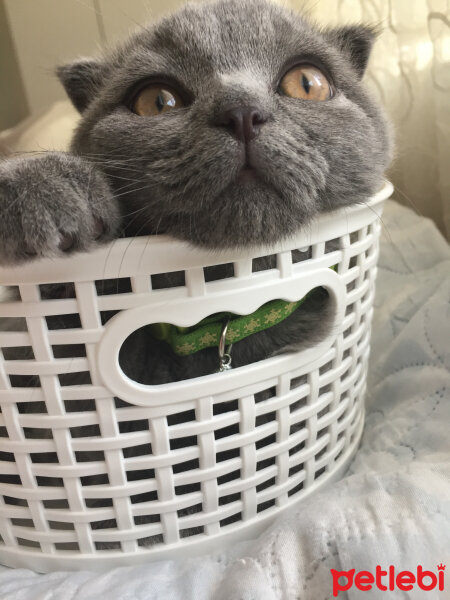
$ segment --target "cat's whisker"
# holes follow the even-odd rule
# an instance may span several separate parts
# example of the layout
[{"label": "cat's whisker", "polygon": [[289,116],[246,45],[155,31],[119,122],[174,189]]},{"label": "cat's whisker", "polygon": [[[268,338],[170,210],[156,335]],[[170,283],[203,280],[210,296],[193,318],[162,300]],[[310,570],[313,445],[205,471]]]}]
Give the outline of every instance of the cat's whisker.
[{"label": "cat's whisker", "polygon": [[118,194],[113,194],[114,199],[115,198],[118,198],[122,196],[127,195],[131,193],[135,193],[146,189],[150,189],[150,185],[145,185],[145,186],[134,189],[130,189],[124,192],[122,192]]},{"label": "cat's whisker", "polygon": [[117,175],[110,173],[108,173],[108,178],[111,179],[123,181],[127,181],[137,183],[142,183],[144,180],[144,178],[137,178],[125,177]]},{"label": "cat's whisker", "polygon": [[87,185],[87,197],[90,198],[90,192],[92,177],[93,170],[92,168],[89,172],[88,180]]},{"label": "cat's whisker", "polygon": [[147,236],[146,242],[142,251],[138,262],[138,266],[137,270],[139,270],[143,257],[144,256],[150,240],[150,236]]},{"label": "cat's whisker", "polygon": [[98,156],[90,156],[82,155],[82,158],[91,162],[95,162],[106,165],[122,166],[127,168],[131,168],[126,164],[135,162],[135,159],[130,159],[128,160],[124,158],[109,158]]},{"label": "cat's whisker", "polygon": [[115,170],[121,170],[125,171],[130,174],[135,173],[142,174],[142,169],[135,168],[131,168],[119,162],[109,161],[111,162],[87,159],[90,163],[100,167],[103,167],[107,169],[112,168]]},{"label": "cat's whisker", "polygon": [[43,154],[47,154],[53,151],[53,150],[46,149],[40,150],[35,149],[33,150],[19,150],[11,151],[8,157],[10,158],[12,157],[26,155]]},{"label": "cat's whisker", "polygon": [[383,220],[381,215],[372,207],[371,207],[369,203],[365,201],[361,202],[368,208],[376,215],[382,226],[383,230],[390,242],[392,242],[392,237],[387,226]]},{"label": "cat's whisker", "polygon": [[[131,162],[135,160],[134,158],[120,159],[120,161],[109,159],[109,160],[90,157],[84,153],[80,157],[97,166],[101,166],[112,167],[116,170],[124,170],[128,172],[134,172],[142,175],[142,169],[133,169],[128,166],[121,164],[127,160]],[[8,158],[15,157],[19,157],[27,155],[46,155],[56,151],[49,149],[44,149],[42,150],[20,151],[14,151],[9,154]],[[138,183],[142,181],[142,179],[135,179],[123,177],[112,173],[108,173],[108,177],[118,179],[122,179]],[[6,158],[2,159],[6,161]]]},{"label": "cat's whisker", "polygon": [[412,199],[412,198],[405,193],[398,185],[397,182],[394,186],[396,192],[399,192],[402,197],[407,201],[418,215],[423,216],[424,216],[422,212]]},{"label": "cat's whisker", "polygon": [[119,192],[123,192],[125,190],[132,192],[136,191],[142,188],[134,188],[135,185],[144,183],[146,181],[143,179],[141,180],[134,180],[128,183],[123,185],[116,188],[114,188],[114,194],[116,198],[117,196],[118,191]]},{"label": "cat's whisker", "polygon": [[135,157],[131,157],[126,154],[119,154],[115,153],[113,158],[103,152],[99,153],[88,152],[84,151],[78,156],[89,158],[103,158],[109,161],[119,160],[125,162],[131,162],[136,160]]},{"label": "cat's whisker", "polygon": [[102,281],[106,280],[105,279],[106,269],[108,262],[110,256],[113,248],[115,244],[116,240],[113,240],[110,244],[108,248],[108,251],[106,255],[103,270],[102,277]]},{"label": "cat's whisker", "polygon": [[100,166],[118,168],[131,172],[137,172],[142,173],[142,167],[133,167],[133,163],[136,162],[135,159],[115,158],[109,158],[98,156],[91,156],[83,154],[79,157],[89,162]]},{"label": "cat's whisker", "polygon": [[122,217],[125,218],[142,212],[146,211],[148,207],[145,205],[137,209],[137,210],[122,214]]},{"label": "cat's whisker", "polygon": [[156,226],[155,231],[155,235],[158,235],[159,233],[159,229],[161,225],[162,221],[162,217],[160,217]]},{"label": "cat's whisker", "polygon": [[141,211],[144,212],[149,208],[147,207],[149,206],[145,205],[138,211],[136,211],[133,213],[130,214],[135,214],[135,216],[132,220],[127,222],[126,225],[127,228],[131,227],[131,226],[136,220],[140,215]]},{"label": "cat's whisker", "polygon": [[126,247],[122,255],[121,261],[119,265],[118,273],[117,277],[120,278],[120,275],[124,260],[127,252],[134,239],[139,236],[139,235],[149,224],[150,219],[146,220],[143,224],[133,236],[134,237],[131,237],[129,242]]}]

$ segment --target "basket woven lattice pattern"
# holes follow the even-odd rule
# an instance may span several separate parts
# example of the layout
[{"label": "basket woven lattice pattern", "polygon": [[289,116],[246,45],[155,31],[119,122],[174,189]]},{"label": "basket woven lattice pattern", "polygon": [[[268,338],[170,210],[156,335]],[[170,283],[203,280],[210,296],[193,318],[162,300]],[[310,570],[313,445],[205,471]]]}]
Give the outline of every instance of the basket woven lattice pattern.
[{"label": "basket woven lattice pattern", "polygon": [[[79,566],[92,567],[97,559],[161,556],[165,551],[202,547],[202,542],[232,537],[250,524],[263,523],[334,476],[354,452],[363,428],[363,405],[378,246],[379,218],[371,207],[351,208],[336,230],[326,220],[302,238],[302,246],[274,248],[276,267],[253,273],[251,258],[240,255],[232,261],[234,276],[205,283],[202,254],[180,247],[178,259],[187,256],[178,288],[152,289],[155,274],[176,268],[164,262],[167,242],[151,239],[122,240],[98,251],[96,261],[88,255],[0,271],[0,284],[11,287],[17,298],[0,304],[3,327],[0,336],[0,560],[11,565],[30,565],[42,570],[58,566],[77,568],[77,559],[89,559]],[[261,290],[269,290],[275,299],[277,287],[301,275],[318,272],[337,281],[340,291],[341,318],[319,354],[291,353],[227,372],[188,382],[147,387],[127,380],[111,358],[111,383],[101,363],[109,359],[105,334],[123,314],[176,304],[191,306],[199,298],[225,298],[219,309],[227,308],[227,295],[232,299],[253,288],[257,293],[253,310],[267,299]],[[64,285],[65,297],[50,298],[44,292],[48,284]],[[58,329],[58,318],[72,314],[69,328]],[[118,278],[117,288],[102,288],[102,281]],[[292,260],[295,249],[301,249],[302,261]],[[69,356],[63,354],[66,345],[72,347]],[[283,296],[292,301],[291,291]]]}]

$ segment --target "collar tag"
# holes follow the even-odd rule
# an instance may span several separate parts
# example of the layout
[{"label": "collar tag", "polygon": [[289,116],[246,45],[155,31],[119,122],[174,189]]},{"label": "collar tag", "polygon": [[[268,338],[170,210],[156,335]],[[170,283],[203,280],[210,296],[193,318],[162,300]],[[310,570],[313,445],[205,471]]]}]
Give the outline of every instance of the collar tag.
[{"label": "collar tag", "polygon": [[232,344],[229,344],[226,348],[226,338],[228,327],[230,323],[231,319],[228,319],[224,324],[221,331],[218,348],[219,360],[219,372],[223,372],[232,369],[232,359],[231,354]]}]

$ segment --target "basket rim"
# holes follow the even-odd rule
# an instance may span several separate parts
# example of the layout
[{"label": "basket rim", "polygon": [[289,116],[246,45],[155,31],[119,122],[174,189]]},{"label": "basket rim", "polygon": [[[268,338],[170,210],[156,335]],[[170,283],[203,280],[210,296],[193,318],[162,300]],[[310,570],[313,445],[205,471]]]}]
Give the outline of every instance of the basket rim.
[{"label": "basket rim", "polygon": [[369,211],[374,213],[374,218],[380,217],[382,204],[393,193],[393,185],[385,179],[383,187],[366,202],[344,207],[337,210],[318,215],[308,227],[297,234],[272,245],[250,246],[238,249],[206,250],[176,239],[166,234],[128,238],[119,238],[92,251],[55,259],[45,258],[32,261],[23,265],[7,266],[0,266],[0,286],[14,286],[24,284],[64,283],[70,281],[86,281],[163,273],[233,262],[264,256],[307,246],[334,238],[351,231],[351,221],[359,222],[358,216],[364,215]]}]

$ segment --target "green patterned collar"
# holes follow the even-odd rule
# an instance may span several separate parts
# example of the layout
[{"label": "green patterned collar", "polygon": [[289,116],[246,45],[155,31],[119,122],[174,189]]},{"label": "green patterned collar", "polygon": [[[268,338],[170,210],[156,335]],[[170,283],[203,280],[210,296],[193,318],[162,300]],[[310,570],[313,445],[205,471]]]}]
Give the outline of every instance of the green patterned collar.
[{"label": "green patterned collar", "polygon": [[182,356],[190,355],[209,347],[218,347],[224,324],[229,321],[225,339],[227,345],[240,341],[255,333],[269,328],[281,322],[293,313],[305,300],[306,296],[297,302],[290,302],[282,300],[276,300],[268,302],[251,314],[241,316],[231,313],[224,312],[209,316],[191,328],[179,327],[166,323],[155,323],[150,326],[151,335],[155,338],[167,342],[176,354]]}]

